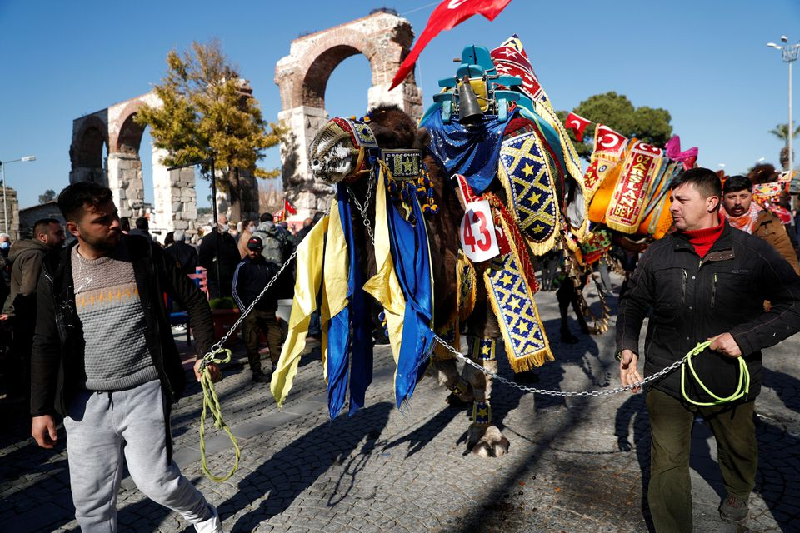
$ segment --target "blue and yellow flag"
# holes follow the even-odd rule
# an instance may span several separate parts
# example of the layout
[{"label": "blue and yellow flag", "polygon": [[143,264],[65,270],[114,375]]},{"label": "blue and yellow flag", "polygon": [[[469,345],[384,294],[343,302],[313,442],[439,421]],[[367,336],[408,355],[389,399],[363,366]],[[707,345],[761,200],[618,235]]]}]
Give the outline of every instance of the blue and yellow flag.
[{"label": "blue and yellow flag", "polygon": [[328,226],[329,217],[326,216],[318,222],[297,248],[297,272],[288,335],[282,349],[281,356],[273,373],[270,388],[278,406],[282,406],[291,388],[306,341],[307,332],[311,315],[317,309],[317,297],[322,281],[322,268],[325,245],[325,236]]},{"label": "blue and yellow flag", "polygon": [[400,211],[391,203],[387,206],[392,255],[398,280],[406,301],[403,323],[402,339],[395,382],[396,400],[398,407],[412,395],[416,385],[424,374],[429,353],[432,349],[433,333],[431,329],[433,300],[432,284],[428,241],[424,217],[416,197],[416,189],[413,183],[405,183],[405,187],[412,209],[409,220],[405,219]]}]

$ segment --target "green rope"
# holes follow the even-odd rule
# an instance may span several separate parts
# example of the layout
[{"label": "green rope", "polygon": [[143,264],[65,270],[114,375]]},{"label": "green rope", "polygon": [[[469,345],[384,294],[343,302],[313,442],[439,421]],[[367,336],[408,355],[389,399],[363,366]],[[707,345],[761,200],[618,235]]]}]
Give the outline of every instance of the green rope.
[{"label": "green rope", "polygon": [[[211,376],[210,372],[207,367],[208,363],[223,364],[231,361],[231,349],[219,349],[208,354],[204,358],[200,369],[203,394],[203,405],[200,424],[200,437],[201,467],[206,476],[215,482],[221,482],[230,478],[237,470],[241,452],[237,440],[223,420],[221,409]],[[233,445],[235,452],[235,462],[229,473],[224,476],[216,476],[208,470],[205,447],[205,422],[208,410],[214,418],[214,427],[225,431]],[[225,353],[225,359],[213,358],[216,353]]]},{"label": "green rope", "polygon": [[[748,369],[743,357],[736,358],[739,366],[739,378],[736,390],[729,397],[719,397],[707,388],[698,376],[692,364],[692,359],[705,350],[712,343],[709,341],[697,344],[686,356],[684,363],[681,367],[681,390],[684,400],[694,405],[704,407],[717,405],[738,400],[746,396],[749,391],[750,377]],[[689,397],[686,391],[686,367],[688,367],[694,379],[701,388],[715,400],[709,402],[701,402],[693,400]]]}]

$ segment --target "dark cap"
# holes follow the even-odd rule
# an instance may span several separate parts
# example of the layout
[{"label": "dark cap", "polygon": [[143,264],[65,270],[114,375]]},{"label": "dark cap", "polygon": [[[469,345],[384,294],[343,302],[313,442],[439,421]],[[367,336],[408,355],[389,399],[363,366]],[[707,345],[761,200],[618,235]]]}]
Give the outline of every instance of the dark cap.
[{"label": "dark cap", "polygon": [[257,237],[254,236],[249,239],[247,243],[247,248],[251,250],[261,250],[263,247],[262,243],[261,238]]}]

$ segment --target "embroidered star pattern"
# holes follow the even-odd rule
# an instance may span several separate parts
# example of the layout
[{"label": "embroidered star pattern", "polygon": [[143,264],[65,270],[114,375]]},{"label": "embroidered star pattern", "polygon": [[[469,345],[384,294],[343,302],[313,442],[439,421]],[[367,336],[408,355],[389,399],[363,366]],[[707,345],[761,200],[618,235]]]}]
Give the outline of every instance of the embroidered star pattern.
[{"label": "embroidered star pattern", "polygon": [[[522,277],[513,254],[508,253],[503,260],[501,268],[488,274],[491,289],[501,312],[497,318],[500,326],[506,333],[505,338],[511,341],[505,346],[510,357],[519,358],[548,349],[547,341],[531,294]],[[504,281],[510,278],[511,284]]]},{"label": "embroidered star pattern", "polygon": [[519,223],[520,230],[527,233],[535,242],[545,242],[558,228],[559,211],[555,198],[552,173],[556,167],[548,162],[549,155],[540,147],[537,132],[530,132],[505,140],[501,152],[501,170],[507,177],[512,194],[512,200]]}]

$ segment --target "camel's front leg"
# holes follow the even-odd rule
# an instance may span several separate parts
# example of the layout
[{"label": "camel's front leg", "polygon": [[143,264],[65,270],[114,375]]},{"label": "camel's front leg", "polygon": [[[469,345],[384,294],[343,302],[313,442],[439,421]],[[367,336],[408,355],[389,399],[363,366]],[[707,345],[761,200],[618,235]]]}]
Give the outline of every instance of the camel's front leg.
[{"label": "camel's front leg", "polygon": [[[504,455],[508,451],[509,443],[496,426],[492,424],[491,397],[492,379],[484,373],[467,364],[465,368],[465,377],[472,386],[474,397],[472,415],[472,423],[469,430],[468,441],[468,447],[474,454],[484,457],[492,456],[497,457]],[[470,341],[470,358],[487,370],[493,373],[497,373],[497,363],[495,352],[497,341],[492,338],[477,338]]]}]

